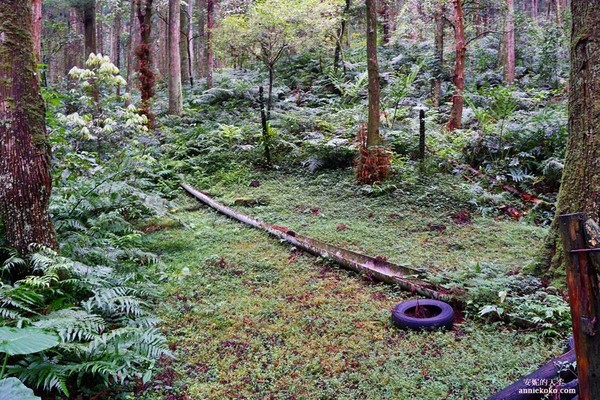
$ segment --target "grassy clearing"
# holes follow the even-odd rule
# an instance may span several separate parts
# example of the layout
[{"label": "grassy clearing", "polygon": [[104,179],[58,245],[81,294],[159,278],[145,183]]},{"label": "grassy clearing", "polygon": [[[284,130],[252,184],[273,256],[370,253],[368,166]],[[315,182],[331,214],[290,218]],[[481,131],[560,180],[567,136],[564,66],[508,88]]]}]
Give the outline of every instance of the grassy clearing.
[{"label": "grassy clearing", "polygon": [[[196,211],[183,211],[175,214],[183,226],[153,233],[148,239],[152,250],[161,253],[166,264],[168,297],[158,310],[164,321],[163,328],[178,359],[164,365],[161,373],[143,394],[144,398],[230,399],[482,399],[562,351],[560,340],[544,340],[534,333],[520,333],[496,324],[484,325],[467,319],[450,332],[413,333],[396,330],[389,321],[390,308],[409,296],[393,287],[375,283],[277,242],[264,233],[241,225],[203,207]],[[349,171],[313,177],[285,177],[279,174],[262,174],[255,176],[262,183],[256,188],[248,187],[248,182],[213,185],[210,191],[226,203],[241,197],[265,197],[270,204],[242,210],[246,213],[280,225],[286,225],[303,233],[373,255],[385,255],[392,261],[428,267],[432,272],[468,268],[475,262],[495,262],[512,271],[531,261],[544,229],[510,221],[475,218],[473,224],[458,226],[449,218],[466,203],[460,182],[448,177],[411,185],[381,197],[357,196]],[[445,224],[445,232],[429,231],[427,223]]]}]

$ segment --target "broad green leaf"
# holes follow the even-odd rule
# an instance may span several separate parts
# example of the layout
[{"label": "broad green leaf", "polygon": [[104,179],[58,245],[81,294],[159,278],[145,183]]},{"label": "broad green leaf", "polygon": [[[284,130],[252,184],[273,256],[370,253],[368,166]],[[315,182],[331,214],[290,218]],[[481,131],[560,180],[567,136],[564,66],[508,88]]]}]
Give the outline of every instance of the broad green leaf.
[{"label": "broad green leaf", "polygon": [[40,400],[40,397],[35,396],[32,390],[26,386],[18,379],[13,377],[11,377],[0,380],[0,398],[3,399],[35,400]]},{"label": "broad green leaf", "polygon": [[56,334],[48,332],[38,328],[30,327],[21,329],[10,327],[0,327],[0,352],[12,355],[18,355],[36,353],[53,347],[59,344],[59,338]]}]

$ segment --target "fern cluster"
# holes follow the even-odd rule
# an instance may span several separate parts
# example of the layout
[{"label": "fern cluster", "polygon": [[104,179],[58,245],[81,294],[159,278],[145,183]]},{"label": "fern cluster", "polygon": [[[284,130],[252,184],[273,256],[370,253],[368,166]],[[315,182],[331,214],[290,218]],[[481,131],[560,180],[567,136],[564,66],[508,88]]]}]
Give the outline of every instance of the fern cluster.
[{"label": "fern cluster", "polygon": [[57,347],[38,353],[12,358],[7,370],[10,375],[17,377],[29,386],[47,392],[56,391],[68,397],[72,388],[91,388],[97,385],[108,385],[142,379],[147,380],[157,359],[169,353],[164,337],[156,327],[159,320],[151,314],[149,304],[155,300],[156,289],[146,282],[140,284],[138,274],[121,272],[114,268],[106,266],[89,266],[57,254],[49,249],[40,248],[25,260],[14,255],[3,265],[3,272],[27,264],[35,274],[13,284],[3,283],[0,289],[0,313],[2,324],[20,327],[33,326],[56,332],[62,341]]}]

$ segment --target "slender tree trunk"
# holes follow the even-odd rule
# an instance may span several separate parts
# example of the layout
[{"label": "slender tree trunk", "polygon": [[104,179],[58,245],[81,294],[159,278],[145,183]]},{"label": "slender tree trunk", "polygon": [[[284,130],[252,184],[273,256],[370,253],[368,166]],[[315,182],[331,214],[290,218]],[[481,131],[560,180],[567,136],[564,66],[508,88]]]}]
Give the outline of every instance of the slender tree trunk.
[{"label": "slender tree trunk", "polygon": [[101,4],[97,4],[97,8],[96,23],[95,22],[96,30],[96,52],[105,55],[104,38],[104,19],[103,8]]},{"label": "slender tree trunk", "polygon": [[268,91],[267,108],[266,117],[267,121],[270,120],[270,113],[272,109],[272,105],[273,101],[272,96],[273,91],[274,75],[274,64],[269,64],[268,67],[269,76],[268,87]]},{"label": "slender tree trunk", "polygon": [[83,10],[84,32],[85,41],[84,44],[84,49],[85,51],[84,56],[86,60],[90,53],[96,53],[97,49],[96,26],[96,0],[88,0],[84,5]]},{"label": "slender tree trunk", "polygon": [[194,66],[195,65],[194,61],[195,57],[193,36],[194,34],[193,26],[194,6],[194,0],[189,0],[188,5],[187,14],[189,19],[187,27],[187,32],[186,36],[187,40],[186,44],[188,65],[190,87],[194,87],[194,77],[195,73]]},{"label": "slender tree trunk", "polygon": [[482,15],[483,9],[482,11],[481,1],[479,0],[474,0],[473,20],[475,27],[475,33],[477,36],[482,35],[484,28],[484,23]]},{"label": "slender tree trunk", "polygon": [[532,18],[536,21],[538,20],[539,11],[539,7],[538,0],[531,0],[531,14]]},{"label": "slender tree trunk", "polygon": [[381,0],[381,8],[380,13],[383,21],[382,26],[383,24],[383,44],[387,44],[390,42],[391,28],[391,15],[390,8],[388,4],[388,0]]},{"label": "slender tree trunk", "polygon": [[215,3],[214,5],[215,0],[207,0],[207,11],[206,15],[207,21],[207,27],[205,37],[206,67],[206,75],[207,89],[213,88],[213,71],[214,57],[212,39],[212,31],[216,25],[214,20],[215,16]]},{"label": "slender tree trunk", "polygon": [[[562,24],[562,8],[561,1],[559,0],[555,0],[556,8],[556,19],[557,23]],[[598,6],[597,4],[596,6]]]},{"label": "slender tree trunk", "polygon": [[[112,30],[111,51],[111,56],[113,64],[120,70],[121,68],[121,35],[122,25],[121,12],[122,0],[118,0],[113,11],[114,13],[114,18]],[[121,93],[121,88],[119,85],[117,88],[117,95],[119,96]]]},{"label": "slender tree trunk", "polygon": [[447,125],[448,132],[460,128],[461,124],[463,108],[464,74],[466,51],[466,46],[464,26],[464,17],[462,7],[462,0],[453,0],[455,19],[455,41],[456,55],[453,82],[455,86],[455,90],[452,99],[452,106],[449,121]]},{"label": "slender tree trunk", "polygon": [[131,93],[133,88],[134,72],[139,69],[137,59],[138,58],[134,56],[138,48],[140,39],[140,35],[138,27],[139,26],[136,22],[137,0],[131,0],[129,26],[129,33],[127,59],[127,78],[126,76],[127,85],[126,92]]},{"label": "slender tree trunk", "polygon": [[515,41],[514,0],[506,0],[507,10],[505,29],[505,45],[506,57],[504,67],[504,77],[507,84],[511,85],[514,83],[515,75]]},{"label": "slender tree trunk", "polygon": [[139,64],[139,76],[141,95],[141,110],[142,114],[147,115],[149,126],[153,129],[155,118],[151,108],[151,101],[155,92],[154,86],[155,80],[155,75],[151,67],[151,45],[150,40],[152,31],[151,28],[153,0],[145,0],[142,6],[142,0],[134,0],[136,4],[136,12],[139,23],[140,39],[136,52]]},{"label": "slender tree trunk", "polygon": [[169,64],[169,114],[176,115],[180,115],[182,111],[182,88],[181,81],[182,77],[181,70],[180,47],[180,42],[181,33],[180,29],[181,13],[181,7],[180,0],[169,0],[169,47],[170,51]]},{"label": "slender tree trunk", "polygon": [[347,32],[347,28],[346,26],[348,22],[350,8],[351,6],[351,0],[346,0],[344,10],[341,17],[340,29],[339,29],[337,38],[336,39],[336,46],[334,56],[334,67],[335,69],[339,68],[340,62],[343,62],[343,50],[344,36]]},{"label": "slender tree trunk", "polygon": [[[28,254],[31,250],[30,245],[36,243],[58,250],[58,246],[54,229],[48,210],[51,188],[50,163],[50,148],[45,122],[45,109],[36,73],[32,32],[33,21],[31,1],[17,0],[0,1],[0,121],[0,164],[0,216],[4,223],[7,243],[21,254]],[[18,271],[16,275],[22,276],[30,271]]]},{"label": "slender tree trunk", "polygon": [[441,96],[441,89],[444,58],[444,1],[436,1],[434,12],[435,32],[435,50],[437,65],[436,77],[433,82],[433,98],[432,102],[434,107],[439,107]]},{"label": "slender tree trunk", "polygon": [[380,90],[379,73],[377,55],[377,15],[376,0],[366,0],[367,38],[367,61],[368,83],[368,115],[367,130],[365,134],[363,125],[360,130],[359,135],[360,145],[360,149],[356,164],[357,181],[364,184],[374,184],[372,183],[383,181],[389,172],[390,159],[383,145],[381,136],[379,132],[380,114]]},{"label": "slender tree trunk", "polygon": [[203,77],[207,77],[207,65],[208,63],[206,55],[206,24],[207,0],[198,0],[198,20],[197,49],[196,53],[198,58],[197,60],[198,76]]},{"label": "slender tree trunk", "polygon": [[571,0],[572,25],[571,46],[571,61],[569,89],[569,137],[561,187],[558,195],[556,215],[547,239],[543,262],[537,272],[551,277],[564,279],[565,272],[564,263],[564,256],[558,233],[558,215],[585,211],[591,218],[600,219],[600,146],[600,71],[596,66],[600,56],[600,7],[591,5],[589,0]]},{"label": "slender tree trunk", "polygon": [[41,52],[41,42],[42,20],[42,0],[33,0],[32,6],[33,14],[33,32],[34,52],[37,64],[41,63],[42,59]]},{"label": "slender tree trunk", "polygon": [[180,65],[181,77],[182,82],[189,82],[191,70],[190,72],[189,68],[189,53],[188,44],[189,42],[188,37],[189,33],[190,19],[187,12],[187,6],[180,4],[180,27],[179,44],[181,67]]},{"label": "slender tree trunk", "polygon": [[367,135],[367,147],[378,146],[382,143],[379,132],[380,116],[380,90],[379,73],[377,55],[377,23],[376,0],[366,0],[367,6],[367,49],[368,89],[368,112]]}]

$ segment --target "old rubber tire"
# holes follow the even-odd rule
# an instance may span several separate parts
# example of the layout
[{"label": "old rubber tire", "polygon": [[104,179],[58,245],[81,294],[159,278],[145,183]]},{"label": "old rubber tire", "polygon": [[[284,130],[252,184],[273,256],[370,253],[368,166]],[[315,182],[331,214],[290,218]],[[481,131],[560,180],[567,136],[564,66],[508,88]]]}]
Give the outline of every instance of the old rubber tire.
[{"label": "old rubber tire", "polygon": [[[454,311],[450,305],[442,301],[429,299],[418,299],[402,302],[395,306],[392,312],[392,322],[398,327],[403,329],[418,330],[432,330],[440,328],[452,329],[455,318]],[[423,307],[436,315],[428,318],[422,318],[414,317],[408,313],[413,310],[418,306]]]}]

